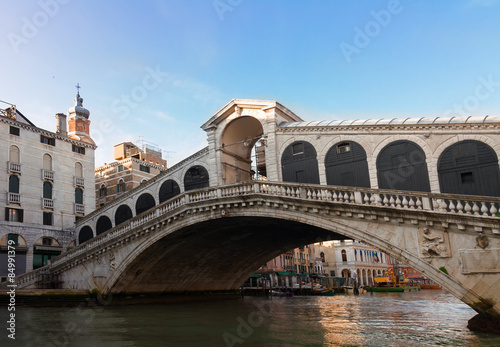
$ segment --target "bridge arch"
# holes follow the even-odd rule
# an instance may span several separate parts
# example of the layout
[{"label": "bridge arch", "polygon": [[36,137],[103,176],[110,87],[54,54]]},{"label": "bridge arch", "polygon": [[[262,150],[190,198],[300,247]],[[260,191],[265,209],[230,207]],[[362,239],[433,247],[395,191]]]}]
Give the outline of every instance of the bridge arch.
[{"label": "bridge arch", "polygon": [[159,199],[159,203],[162,203],[174,197],[179,194],[180,194],[180,188],[178,184],[175,180],[171,179],[166,179],[161,185],[158,193]]},{"label": "bridge arch", "polygon": [[318,162],[316,150],[312,144],[306,141],[295,141],[287,146],[282,153],[281,158],[281,165],[283,181],[289,182],[320,184]]},{"label": "bridge arch", "polygon": [[122,204],[116,209],[115,214],[115,226],[117,226],[122,223],[133,217],[132,209],[126,204]]},{"label": "bridge arch", "polygon": [[156,202],[154,198],[150,193],[146,192],[143,192],[136,201],[135,205],[136,215],[138,215],[156,206]]},{"label": "bridge arch", "polygon": [[331,146],[326,155],[325,160],[325,167],[326,181],[327,185],[334,185],[370,188],[370,180],[367,157],[365,149],[355,141],[344,140],[338,142]]},{"label": "bridge arch", "polygon": [[377,169],[378,187],[381,189],[387,189],[413,191],[430,192],[430,182],[425,153],[420,146],[413,142],[408,140],[397,140],[386,145],[379,153],[377,157]]},{"label": "bridge arch", "polygon": [[103,215],[99,217],[96,224],[96,235],[99,235],[112,228],[112,223],[110,219],[107,215]]},{"label": "bridge arch", "polygon": [[94,233],[91,227],[87,225],[81,228],[78,235],[78,244],[81,244],[93,238],[94,237]]},{"label": "bridge arch", "polygon": [[489,196],[500,196],[500,172],[497,154],[488,144],[474,140],[464,140],[455,143],[446,148],[439,157],[438,164],[438,174],[441,191],[443,193]]},{"label": "bridge arch", "polygon": [[264,133],[263,125],[260,120],[252,116],[243,115],[232,120],[225,126],[220,138],[221,150],[222,179],[225,184],[230,184],[252,180],[251,165],[251,153],[254,146]]}]

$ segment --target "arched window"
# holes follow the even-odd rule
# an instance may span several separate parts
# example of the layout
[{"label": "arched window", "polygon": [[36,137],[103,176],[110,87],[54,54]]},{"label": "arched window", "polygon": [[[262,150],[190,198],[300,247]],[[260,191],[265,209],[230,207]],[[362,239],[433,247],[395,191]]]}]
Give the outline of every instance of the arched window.
[{"label": "arched window", "polygon": [[184,187],[185,191],[207,187],[209,187],[209,175],[207,170],[202,166],[197,165],[189,168],[184,177]]},{"label": "arched window", "polygon": [[328,185],[350,186],[357,187],[370,187],[370,183],[367,159],[366,153],[363,147],[357,143],[352,141],[343,141],[332,146],[326,155],[325,162],[326,176]]},{"label": "arched window", "polygon": [[342,257],[342,261],[345,262],[347,262],[347,254],[345,249],[342,249],[341,253]]},{"label": "arched window", "polygon": [[83,168],[81,163],[77,162],[76,164],[75,162],[75,177],[79,178],[83,178]]},{"label": "arched window", "polygon": [[115,213],[115,225],[118,225],[133,217],[132,215],[132,211],[128,205],[122,205],[117,208],[117,209]]},{"label": "arched window", "polygon": [[400,140],[391,143],[384,147],[378,156],[377,161],[378,184],[380,189],[387,189],[413,191],[430,192],[430,185],[425,153],[418,145],[410,141],[404,140]]},{"label": "arched window", "polygon": [[322,253],[321,251],[320,256],[322,262],[326,262],[325,259],[325,255],[323,251]]},{"label": "arched window", "polygon": [[96,235],[98,235],[112,228],[112,224],[110,219],[106,216],[102,216],[97,220],[96,227]]},{"label": "arched window", "polygon": [[160,203],[161,203],[168,200],[177,195],[180,194],[180,189],[178,184],[173,180],[167,180],[161,185],[159,193],[159,199]]},{"label": "arched window", "polygon": [[120,179],[117,184],[116,187],[116,189],[117,193],[121,193],[125,192],[126,187],[125,183],[123,179]]},{"label": "arched window", "polygon": [[43,169],[47,171],[52,171],[52,157],[48,154],[44,154],[43,157]]},{"label": "arched window", "polygon": [[93,232],[93,231],[90,226],[85,226],[80,230],[78,238],[78,243],[81,244],[86,241],[89,240],[94,237]]},{"label": "arched window", "polygon": [[319,184],[319,173],[316,149],[310,143],[303,141],[296,141],[286,147],[281,158],[283,181],[288,182],[306,183]]},{"label": "arched window", "polygon": [[9,149],[9,161],[13,163],[19,163],[20,161],[20,155],[19,148],[16,146],[12,145]]},{"label": "arched window", "polygon": [[154,207],[155,205],[155,201],[153,197],[148,193],[143,193],[138,199],[136,203],[136,215],[138,215]]},{"label": "arched window", "polygon": [[107,195],[107,188],[103,183],[100,187],[99,192],[99,197],[106,197]]},{"label": "arched window", "polygon": [[83,204],[83,190],[80,188],[76,188],[75,191],[75,203],[78,204]]},{"label": "arched window", "polygon": [[445,193],[488,196],[500,196],[500,172],[498,162],[498,158],[494,150],[488,145],[479,141],[465,140],[454,144],[445,149],[439,158],[438,165],[438,174],[441,193]]},{"label": "arched window", "polygon": [[43,185],[43,198],[46,199],[52,199],[52,184],[48,182],[44,182]]},{"label": "arched window", "polygon": [[15,175],[10,175],[9,178],[9,192],[19,194],[19,177]]}]

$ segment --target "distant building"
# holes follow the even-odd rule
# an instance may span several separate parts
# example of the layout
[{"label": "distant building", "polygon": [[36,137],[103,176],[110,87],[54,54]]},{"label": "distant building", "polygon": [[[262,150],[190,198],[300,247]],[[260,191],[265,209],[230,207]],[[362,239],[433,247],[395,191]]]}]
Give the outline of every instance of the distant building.
[{"label": "distant building", "polygon": [[0,173],[0,248],[0,276],[3,282],[7,275],[7,245],[12,244],[16,245],[16,273],[20,274],[45,265],[49,259],[75,244],[74,225],[76,219],[93,211],[95,205],[94,158],[95,144],[89,133],[89,111],[82,106],[83,100],[77,92],[74,106],[68,109],[68,116],[61,113],[56,114],[57,131],[55,133],[37,127],[13,105],[5,103],[6,108],[0,108],[0,162],[4,168]]},{"label": "distant building", "polygon": [[378,275],[383,275],[389,266],[393,266],[388,262],[390,258],[386,254],[375,249],[371,246],[359,241],[351,240],[344,240],[340,241],[333,241],[333,245],[335,250],[337,269],[337,275],[346,278],[350,278],[357,279],[358,285],[363,286],[373,285],[373,278]]},{"label": "distant building", "polygon": [[115,161],[109,164],[105,164],[95,169],[95,180],[96,208],[100,207],[106,203],[111,201],[126,192],[131,190],[151,178],[157,175],[163,171],[167,170],[167,162],[162,157],[161,150],[150,145],[146,145],[139,147],[131,142],[125,142],[114,146],[114,157]]}]

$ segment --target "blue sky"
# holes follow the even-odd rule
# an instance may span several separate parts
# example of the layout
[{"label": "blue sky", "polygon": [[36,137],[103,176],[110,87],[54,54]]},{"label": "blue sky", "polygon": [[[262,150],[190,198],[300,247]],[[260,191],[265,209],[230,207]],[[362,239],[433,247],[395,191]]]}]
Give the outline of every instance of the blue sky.
[{"label": "blue sky", "polygon": [[55,131],[55,113],[64,112],[73,105],[76,83],[80,84],[84,104],[91,112],[91,134],[97,141],[96,165],[112,161],[112,145],[125,141],[135,141],[140,136],[165,150],[170,165],[205,146],[207,137],[199,127],[231,99],[262,99],[279,101],[305,120],[317,120],[418,117],[423,116],[500,115],[500,0],[398,1],[332,1],[258,0],[122,1],[67,0],[5,1],[0,2],[2,17],[0,24],[0,99],[15,104],[36,126]]}]

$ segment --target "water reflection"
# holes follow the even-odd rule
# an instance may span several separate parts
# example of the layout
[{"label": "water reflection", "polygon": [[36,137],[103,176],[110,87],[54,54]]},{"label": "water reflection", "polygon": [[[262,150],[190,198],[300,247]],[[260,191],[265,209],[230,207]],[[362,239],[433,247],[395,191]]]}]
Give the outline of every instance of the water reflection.
[{"label": "water reflection", "polygon": [[[18,307],[16,345],[23,346],[204,346],[424,346],[500,346],[500,336],[474,333],[466,328],[467,321],[476,313],[446,292],[429,290],[411,293],[376,293],[353,296],[275,298],[248,298],[237,300],[175,304],[112,306],[93,308],[38,308]],[[0,346],[6,346],[6,338],[5,333],[0,338]]]}]

